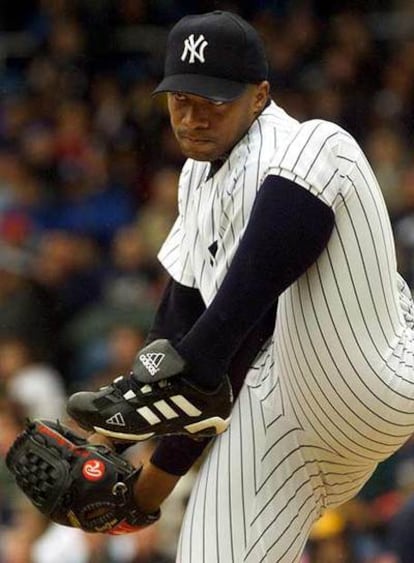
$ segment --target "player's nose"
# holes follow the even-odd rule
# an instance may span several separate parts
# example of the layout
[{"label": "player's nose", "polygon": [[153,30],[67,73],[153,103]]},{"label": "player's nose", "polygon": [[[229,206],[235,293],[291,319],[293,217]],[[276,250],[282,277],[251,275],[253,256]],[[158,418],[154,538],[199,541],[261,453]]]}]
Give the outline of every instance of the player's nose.
[{"label": "player's nose", "polygon": [[189,104],[184,113],[182,120],[182,125],[189,129],[206,128],[209,126],[209,119],[206,110],[195,105]]}]

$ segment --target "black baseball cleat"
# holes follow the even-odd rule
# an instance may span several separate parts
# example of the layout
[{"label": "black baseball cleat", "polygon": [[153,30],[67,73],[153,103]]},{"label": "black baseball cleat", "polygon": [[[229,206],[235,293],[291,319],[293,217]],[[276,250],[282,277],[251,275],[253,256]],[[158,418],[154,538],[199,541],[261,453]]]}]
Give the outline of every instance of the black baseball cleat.
[{"label": "black baseball cleat", "polygon": [[97,432],[114,439],[133,441],[139,441],[162,435],[188,435],[194,437],[209,437],[217,435],[225,431],[229,425],[232,403],[232,390],[227,376],[218,388],[211,392],[202,390],[192,385],[181,376],[158,381],[152,384],[137,382],[133,374],[126,377],[119,377],[110,385],[95,392],[77,392],[69,398],[67,406],[68,414],[84,429]]}]

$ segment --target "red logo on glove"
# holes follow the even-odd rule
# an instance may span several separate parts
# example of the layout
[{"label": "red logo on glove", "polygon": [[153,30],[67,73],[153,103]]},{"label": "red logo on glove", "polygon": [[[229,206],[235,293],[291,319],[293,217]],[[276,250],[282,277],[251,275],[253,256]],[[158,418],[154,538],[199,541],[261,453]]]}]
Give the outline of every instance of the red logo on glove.
[{"label": "red logo on glove", "polygon": [[100,480],[104,477],[105,471],[105,464],[101,461],[97,459],[93,459],[85,462],[82,468],[82,473],[85,478],[90,481],[96,481]]}]

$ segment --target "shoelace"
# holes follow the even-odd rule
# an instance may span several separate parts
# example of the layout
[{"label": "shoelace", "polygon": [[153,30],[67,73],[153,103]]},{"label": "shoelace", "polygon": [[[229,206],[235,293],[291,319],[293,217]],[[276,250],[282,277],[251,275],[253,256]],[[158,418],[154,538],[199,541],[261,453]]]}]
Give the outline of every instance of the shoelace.
[{"label": "shoelace", "polygon": [[138,395],[142,393],[142,388],[148,386],[152,387],[157,386],[162,389],[172,384],[167,380],[160,380],[151,384],[145,383],[140,382],[135,379],[132,372],[130,372],[127,377],[121,376],[113,381],[110,385],[114,390],[118,396],[122,396],[126,393],[131,390]]},{"label": "shoelace", "polygon": [[115,379],[110,385],[114,390],[119,392],[124,395],[127,391],[131,390],[135,392],[139,391],[139,385],[134,378],[131,371],[126,377],[122,376]]}]

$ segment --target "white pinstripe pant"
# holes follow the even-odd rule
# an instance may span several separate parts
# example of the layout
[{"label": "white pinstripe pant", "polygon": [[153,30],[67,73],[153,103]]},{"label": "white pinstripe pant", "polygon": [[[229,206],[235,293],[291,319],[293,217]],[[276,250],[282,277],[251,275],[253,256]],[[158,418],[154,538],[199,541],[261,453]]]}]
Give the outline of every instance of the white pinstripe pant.
[{"label": "white pinstripe pant", "polygon": [[[232,422],[228,431],[216,440],[197,478],[183,522],[176,563],[298,563],[312,525],[326,507],[341,504],[355,495],[373,472],[378,460],[338,455],[314,433],[304,430],[295,417],[294,406],[289,399],[289,390],[275,380],[269,353],[265,359],[269,365],[259,366],[250,372],[234,408]],[[386,457],[379,452],[378,457]]]},{"label": "white pinstripe pant", "polygon": [[278,413],[267,403],[280,395],[275,388],[271,392],[272,382],[269,377],[268,381],[256,388],[245,385],[235,406],[230,430],[217,439],[197,479],[184,520],[177,559],[177,563],[293,563],[299,560],[311,526],[318,517],[325,503],[326,491],[320,465],[330,466],[329,471],[336,473],[345,486],[352,482],[352,488],[356,491],[373,470],[335,462],[330,453],[308,441],[303,431],[283,417],[281,403]]}]

